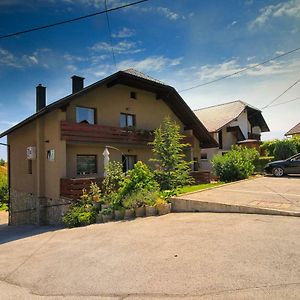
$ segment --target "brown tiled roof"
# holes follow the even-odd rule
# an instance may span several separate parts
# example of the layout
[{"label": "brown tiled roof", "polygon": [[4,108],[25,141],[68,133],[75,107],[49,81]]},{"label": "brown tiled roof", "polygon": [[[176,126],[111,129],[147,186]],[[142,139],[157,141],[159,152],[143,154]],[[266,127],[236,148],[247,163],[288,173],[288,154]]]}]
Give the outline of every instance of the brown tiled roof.
[{"label": "brown tiled roof", "polygon": [[292,128],[286,133],[285,132],[285,136],[296,134],[300,134],[300,122]]},{"label": "brown tiled roof", "polygon": [[132,68],[129,69],[123,70],[123,72],[133,75],[137,77],[139,77],[143,79],[149,80],[163,85],[167,85],[161,81],[150,76],[136,70]]},{"label": "brown tiled roof", "polygon": [[251,114],[253,117],[253,121],[256,125],[260,126],[262,131],[270,131],[262,115],[260,110],[240,100],[236,101],[230,102],[201,109],[195,110],[194,112],[199,119],[205,126],[209,132],[215,132],[219,130],[226,125],[238,117],[245,109],[249,110],[248,118],[251,118]]}]

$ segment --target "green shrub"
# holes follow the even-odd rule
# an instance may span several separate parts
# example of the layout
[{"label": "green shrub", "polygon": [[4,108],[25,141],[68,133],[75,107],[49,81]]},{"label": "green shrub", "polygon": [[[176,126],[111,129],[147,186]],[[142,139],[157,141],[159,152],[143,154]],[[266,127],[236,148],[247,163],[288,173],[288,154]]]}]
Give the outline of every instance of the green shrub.
[{"label": "green shrub", "polygon": [[274,156],[274,149],[276,145],[280,140],[276,139],[269,141],[264,141],[260,146],[261,149],[265,152],[265,156]]},{"label": "green shrub", "polygon": [[76,204],[71,206],[67,213],[63,216],[63,223],[69,227],[74,227],[85,226],[90,224],[95,223],[96,217],[96,211],[81,204]]},{"label": "green shrub", "polygon": [[274,157],[272,156],[267,156],[265,157],[260,157],[254,161],[255,169],[256,172],[263,172],[264,170],[264,166],[268,163],[273,161],[274,159]]},{"label": "green shrub", "polygon": [[125,174],[123,172],[121,163],[114,161],[110,161],[106,169],[106,176],[103,181],[102,184],[104,195],[108,195],[118,190],[123,179]]},{"label": "green shrub", "polygon": [[113,209],[110,207],[106,208],[101,210],[101,214],[106,215],[111,215],[113,213]]},{"label": "green shrub", "polygon": [[101,192],[99,188],[96,183],[91,183],[88,193],[86,189],[83,189],[83,194],[78,202],[70,206],[70,207],[66,214],[63,216],[62,220],[65,225],[69,227],[74,227],[85,226],[96,222],[96,215],[99,209],[99,205],[101,202]]},{"label": "green shrub", "polygon": [[274,154],[275,160],[283,160],[288,158],[293,155],[297,153],[297,149],[296,146],[292,140],[288,139],[285,139],[287,140],[278,141],[274,149]]},{"label": "green shrub", "polygon": [[0,159],[0,166],[5,166],[5,164],[6,164],[4,159]]},{"label": "green shrub", "polygon": [[9,194],[8,185],[8,181],[7,174],[5,173],[0,173],[0,210],[7,210],[7,206]]},{"label": "green shrub", "polygon": [[126,196],[123,200],[123,206],[126,208],[136,208],[146,206],[144,205],[152,206],[154,205],[156,200],[159,196],[159,191],[156,189],[140,189],[136,190],[132,193]]},{"label": "green shrub", "polygon": [[217,176],[219,176],[221,181],[227,182],[239,180],[247,178],[255,171],[254,161],[258,158],[259,154],[256,149],[236,146],[233,146],[231,151],[222,156],[223,155],[216,155],[212,160],[213,168]]},{"label": "green shrub", "polygon": [[148,167],[147,165],[140,161],[138,161],[135,165],[133,169],[128,171],[128,173],[121,183],[121,186],[119,190],[120,196],[122,198],[127,197],[127,196],[132,194],[139,190],[146,189],[144,190],[158,189],[158,183],[154,180],[154,175]]},{"label": "green shrub", "polygon": [[294,144],[297,150],[297,153],[300,153],[300,137],[294,136],[296,137],[291,138],[292,143]]}]

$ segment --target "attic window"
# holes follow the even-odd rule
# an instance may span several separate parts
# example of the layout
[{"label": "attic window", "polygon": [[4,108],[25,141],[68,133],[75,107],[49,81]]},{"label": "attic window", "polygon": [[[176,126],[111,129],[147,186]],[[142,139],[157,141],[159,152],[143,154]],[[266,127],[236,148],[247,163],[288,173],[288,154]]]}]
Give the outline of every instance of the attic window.
[{"label": "attic window", "polygon": [[137,99],[137,97],[136,92],[131,91],[130,94],[130,98],[133,99]]}]

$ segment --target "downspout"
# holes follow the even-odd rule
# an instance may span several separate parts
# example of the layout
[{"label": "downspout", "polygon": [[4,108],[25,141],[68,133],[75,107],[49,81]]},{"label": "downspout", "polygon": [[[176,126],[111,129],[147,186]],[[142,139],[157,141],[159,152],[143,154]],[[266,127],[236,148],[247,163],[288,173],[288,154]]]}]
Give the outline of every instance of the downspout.
[{"label": "downspout", "polygon": [[11,209],[10,205],[11,193],[11,185],[10,187],[11,182],[11,178],[10,165],[10,146],[9,144],[1,143],[0,144],[0,145],[8,147],[7,148],[7,153],[8,169],[8,206],[9,210],[8,225],[11,225]]}]

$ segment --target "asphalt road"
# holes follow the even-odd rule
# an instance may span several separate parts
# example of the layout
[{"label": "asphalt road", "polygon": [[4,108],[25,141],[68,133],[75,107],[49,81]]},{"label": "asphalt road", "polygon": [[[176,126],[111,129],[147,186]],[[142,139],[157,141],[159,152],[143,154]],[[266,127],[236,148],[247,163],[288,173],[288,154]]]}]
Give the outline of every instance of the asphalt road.
[{"label": "asphalt road", "polygon": [[236,214],[188,213],[178,213],[164,216],[137,219],[133,221],[99,224],[77,229],[58,229],[54,231],[38,230],[30,227],[9,229],[1,227],[2,241],[0,248],[0,299],[88,299],[168,299],[300,299],[300,218],[292,217]]}]

